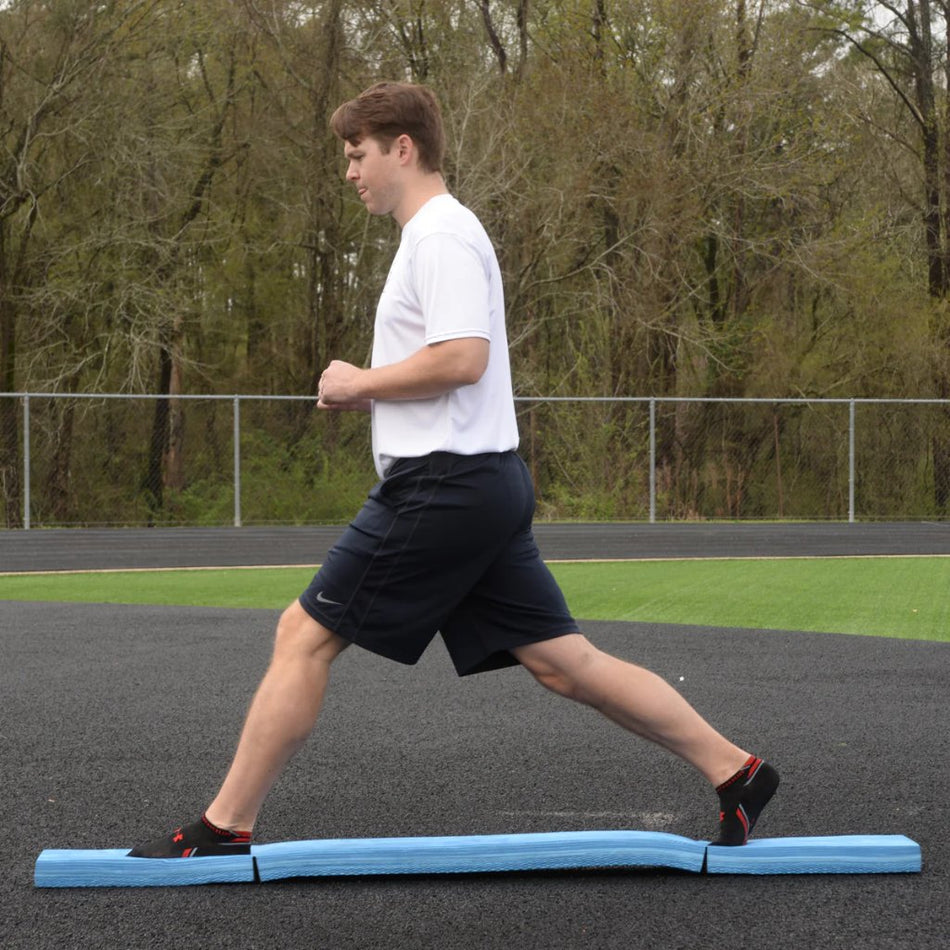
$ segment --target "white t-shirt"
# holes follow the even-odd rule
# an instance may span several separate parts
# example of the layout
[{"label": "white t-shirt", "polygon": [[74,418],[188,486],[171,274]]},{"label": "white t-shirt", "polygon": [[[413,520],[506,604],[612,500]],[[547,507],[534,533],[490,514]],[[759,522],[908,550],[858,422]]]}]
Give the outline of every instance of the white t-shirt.
[{"label": "white t-shirt", "polygon": [[404,226],[400,242],[377,307],[372,358],[372,367],[397,363],[431,343],[476,336],[490,341],[488,367],[479,381],[430,399],[374,400],[372,410],[373,453],[377,471],[382,478],[395,458],[418,457],[440,450],[466,455],[512,450],[519,444],[506,335],[502,279],[494,249],[478,218],[449,194],[432,197]]}]

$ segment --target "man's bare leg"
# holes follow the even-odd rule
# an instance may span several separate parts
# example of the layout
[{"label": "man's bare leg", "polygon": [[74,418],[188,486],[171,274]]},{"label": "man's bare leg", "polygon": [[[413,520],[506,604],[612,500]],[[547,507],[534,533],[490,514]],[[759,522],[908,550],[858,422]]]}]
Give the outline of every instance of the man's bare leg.
[{"label": "man's bare leg", "polygon": [[592,707],[627,730],[660,745],[684,759],[700,771],[714,786],[730,778],[749,758],[749,753],[733,744],[711,727],[672,686],[652,672],[597,650],[583,635],[575,634],[529,645],[513,651],[518,660],[548,689]]},{"label": "man's bare leg", "polygon": [[579,633],[533,644],[512,651],[517,659],[548,689],[594,708],[627,730],[662,746],[690,763],[715,787],[720,796],[721,843],[743,843],[778,784],[778,776],[772,768],[725,738],[703,719],[675,689],[654,673],[598,650]]},{"label": "man's bare leg", "polygon": [[252,701],[231,766],[218,793],[206,812],[206,818],[218,827],[231,830],[252,830],[265,797],[287,763],[305,742],[313,729],[323,701],[332,662],[349,643],[312,619],[296,601],[283,614],[278,625],[271,663]]},{"label": "man's bare leg", "polygon": [[[246,846],[264,799],[289,760],[303,744],[314,727],[325,694],[331,663],[349,643],[314,621],[296,601],[283,614],[278,624],[273,655],[268,669],[251,703],[234,758],[220,790],[200,821],[133,850],[133,856],[144,857],[182,856],[182,851],[193,852],[186,845],[196,843],[194,853],[217,853],[234,845]],[[227,832],[241,832],[235,840]]]}]

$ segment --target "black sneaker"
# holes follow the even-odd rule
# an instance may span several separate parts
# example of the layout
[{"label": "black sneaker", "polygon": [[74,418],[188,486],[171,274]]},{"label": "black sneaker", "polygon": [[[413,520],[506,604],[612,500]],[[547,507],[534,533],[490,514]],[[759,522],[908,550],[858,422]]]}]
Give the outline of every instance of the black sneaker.
[{"label": "black sneaker", "polygon": [[716,789],[720,802],[720,835],[713,845],[738,846],[745,845],[762,811],[774,794],[780,782],[779,774],[771,765],[752,755],[739,772]]},{"label": "black sneaker", "polygon": [[233,832],[217,828],[203,816],[200,820],[178,828],[170,834],[132,849],[127,856],[141,858],[186,858],[210,856],[251,854],[251,832]]}]

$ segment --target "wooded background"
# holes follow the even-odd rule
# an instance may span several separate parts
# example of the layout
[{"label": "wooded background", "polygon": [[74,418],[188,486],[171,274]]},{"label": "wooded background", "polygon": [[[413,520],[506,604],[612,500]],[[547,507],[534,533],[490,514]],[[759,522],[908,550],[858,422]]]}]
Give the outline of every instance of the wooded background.
[{"label": "wooded background", "polygon": [[[158,393],[128,465],[145,521],[165,522],[197,478],[189,464],[211,432],[176,396],[185,393],[311,394],[328,359],[367,360],[375,303],[399,235],[391,220],[370,218],[343,179],[342,149],[326,125],[334,107],[381,77],[430,83],[443,103],[449,139],[447,178],[452,191],[479,214],[497,247],[505,279],[514,378],[518,395],[950,398],[950,2],[777,2],[773,0],[323,0],[117,0],[113,2],[0,2],[0,392]],[[577,493],[594,492],[593,513],[630,514],[616,499],[642,459],[612,435],[628,426],[619,403],[553,418],[531,405],[522,409],[522,433],[552,516],[572,513]],[[772,413],[759,420],[725,406],[682,404],[657,445],[657,463],[683,496],[670,510],[685,517],[701,510],[688,496],[705,477],[742,482],[756,464],[774,465],[795,413]],[[94,487],[74,464],[78,451],[110,457],[109,426],[83,429],[88,402],[57,398],[34,414],[46,521],[67,524]],[[367,467],[365,429],[318,414],[309,403],[287,403],[270,438],[274,471],[293,462],[342,481]],[[950,410],[931,411],[906,463],[926,477],[929,517],[946,517],[950,503]],[[22,423],[17,400],[0,398],[0,524],[22,525]],[[884,451],[874,479],[886,484],[894,453]],[[739,514],[775,516],[768,504]]]}]

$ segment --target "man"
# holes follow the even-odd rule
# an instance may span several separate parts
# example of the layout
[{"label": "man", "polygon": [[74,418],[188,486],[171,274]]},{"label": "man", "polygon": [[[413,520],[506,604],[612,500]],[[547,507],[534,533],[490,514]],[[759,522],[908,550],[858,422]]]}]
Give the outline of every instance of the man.
[{"label": "man", "polygon": [[445,138],[438,104],[428,88],[405,83],[379,83],[335,111],[330,124],[344,144],[347,174],[370,214],[391,215],[402,229],[400,244],[378,304],[371,369],[333,360],[319,380],[318,408],[328,411],[367,409],[372,413],[373,454],[380,480],[303,595],[279,619],[272,661],[252,702],[233,762],[220,790],[201,819],[132,851],[135,857],[189,857],[249,851],[252,830],[267,792],[315,725],[334,659],[351,643],[403,663],[415,663],[439,631],[461,676],[520,663],[547,689],[593,707],[625,729],[660,744],[689,762],[709,780],[719,794],[719,844],[742,845],[778,785],[778,772],[713,730],[669,684],[650,672],[597,650],[581,635],[554,580],[541,559],[531,531],[534,497],[528,471],[515,451],[518,443],[506,337],[501,277],[494,249],[477,218],[448,193],[441,171]]}]

